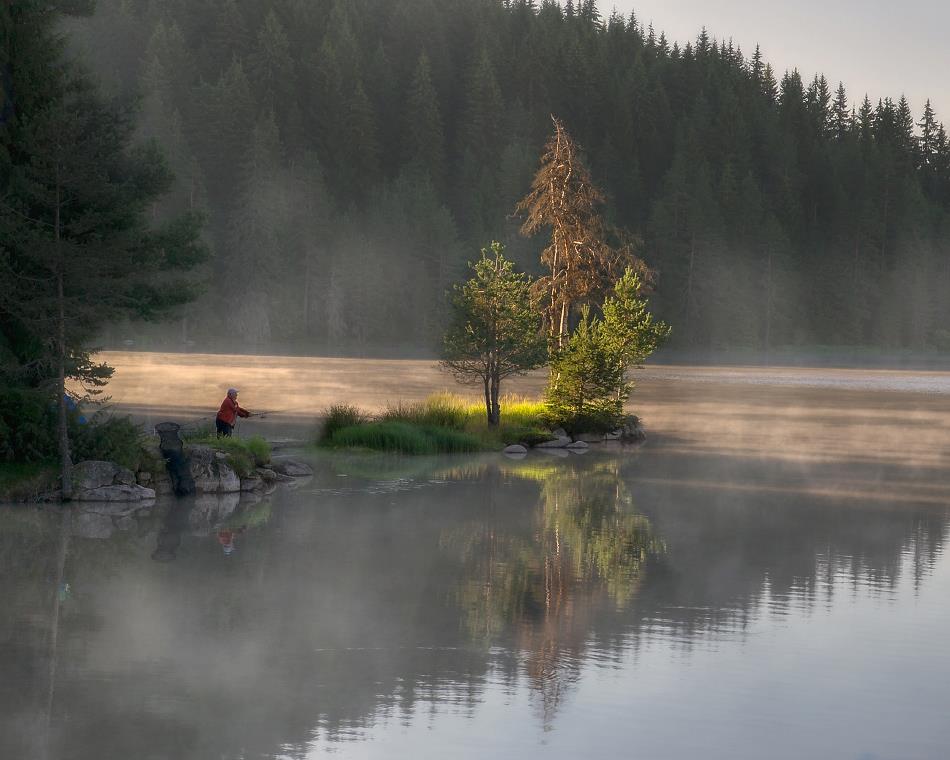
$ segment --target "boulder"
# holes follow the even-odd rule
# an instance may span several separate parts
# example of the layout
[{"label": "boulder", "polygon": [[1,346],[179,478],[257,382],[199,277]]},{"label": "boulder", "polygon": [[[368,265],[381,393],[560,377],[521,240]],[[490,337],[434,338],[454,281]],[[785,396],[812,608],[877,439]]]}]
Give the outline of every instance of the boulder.
[{"label": "boulder", "polygon": [[264,482],[271,483],[276,482],[278,478],[278,474],[274,470],[267,468],[259,468],[255,471]]},{"label": "boulder", "polygon": [[586,450],[589,448],[589,444],[582,440],[577,440],[567,445],[566,448],[570,450]]},{"label": "boulder", "polygon": [[553,440],[544,442],[536,445],[535,448],[542,449],[561,449],[565,448],[572,443],[571,437],[563,436]]},{"label": "boulder", "polygon": [[99,461],[83,461],[73,467],[71,472],[72,476],[73,489],[77,492],[90,490],[105,486],[111,486],[117,473],[120,469],[117,465],[111,462]]},{"label": "boulder", "polygon": [[563,438],[568,437],[567,432],[562,428],[557,428],[552,431],[552,435],[556,438]]},{"label": "boulder", "polygon": [[254,491],[264,487],[265,481],[257,474],[256,473],[240,480],[240,489],[242,493]]},{"label": "boulder", "polygon": [[234,470],[224,461],[219,460],[216,464],[219,481],[219,486],[218,491],[221,493],[237,493],[242,490],[240,478]]},{"label": "boulder", "polygon": [[156,492],[151,489],[136,485],[109,485],[77,492],[74,496],[75,500],[83,502],[137,502],[156,498]]},{"label": "boulder", "polygon": [[205,447],[194,447],[190,452],[190,472],[195,484],[195,489],[198,494],[239,493],[241,489],[241,480],[235,471],[228,465],[226,456]]},{"label": "boulder", "polygon": [[514,444],[506,447],[502,452],[509,455],[522,455],[527,453],[527,449],[525,446],[518,444]]},{"label": "boulder", "polygon": [[606,437],[602,434],[588,433],[583,433],[574,436],[575,442],[596,443],[600,443],[604,441]]},{"label": "boulder", "polygon": [[152,481],[153,477],[151,472],[145,471],[139,471],[136,476],[136,482],[140,485],[146,486]]},{"label": "boulder", "polygon": [[135,473],[128,469],[121,467],[117,467],[113,480],[114,484],[131,486],[137,484]]},{"label": "boulder", "polygon": [[637,443],[645,441],[646,437],[645,431],[639,418],[635,416],[631,415],[625,422],[621,430],[620,440],[624,442],[633,443]]},{"label": "boulder", "polygon": [[313,469],[305,463],[294,460],[286,459],[284,460],[277,460],[272,462],[270,468],[279,474],[294,477],[305,477],[313,475]]}]

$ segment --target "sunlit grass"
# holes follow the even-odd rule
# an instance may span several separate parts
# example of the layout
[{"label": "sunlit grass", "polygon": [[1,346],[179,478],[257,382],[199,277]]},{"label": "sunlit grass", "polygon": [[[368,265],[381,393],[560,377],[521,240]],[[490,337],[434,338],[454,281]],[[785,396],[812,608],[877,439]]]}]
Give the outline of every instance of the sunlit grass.
[{"label": "sunlit grass", "polygon": [[331,447],[364,449],[395,452],[414,455],[446,453],[464,453],[484,450],[484,444],[475,437],[463,432],[449,428],[388,421],[378,421],[339,429],[323,443]]},{"label": "sunlit grass", "polygon": [[339,405],[329,408],[320,441],[324,445],[334,447],[352,447],[417,454],[463,451],[492,450],[514,443],[534,444],[551,438],[549,425],[546,420],[547,408],[543,403],[511,396],[501,399],[501,421],[498,427],[489,427],[484,404],[444,393],[433,395],[422,401],[393,403],[385,412],[375,418],[350,405]]}]

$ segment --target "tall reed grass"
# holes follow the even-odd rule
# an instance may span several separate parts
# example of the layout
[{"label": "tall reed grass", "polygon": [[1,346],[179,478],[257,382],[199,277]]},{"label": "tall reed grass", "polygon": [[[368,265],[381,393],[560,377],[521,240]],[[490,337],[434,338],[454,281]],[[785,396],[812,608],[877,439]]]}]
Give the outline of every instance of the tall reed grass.
[{"label": "tall reed grass", "polygon": [[543,403],[510,396],[501,399],[501,425],[489,427],[484,404],[443,393],[433,395],[420,402],[401,402],[390,405],[376,420],[355,407],[340,405],[328,409],[321,439],[323,445],[334,447],[354,447],[414,454],[489,450],[513,443],[537,443],[550,438],[547,408]]}]

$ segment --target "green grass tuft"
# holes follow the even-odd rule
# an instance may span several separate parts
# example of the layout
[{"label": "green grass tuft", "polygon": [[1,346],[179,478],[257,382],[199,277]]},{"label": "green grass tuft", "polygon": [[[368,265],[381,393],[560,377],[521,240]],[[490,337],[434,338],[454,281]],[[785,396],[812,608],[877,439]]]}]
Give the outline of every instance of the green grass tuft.
[{"label": "green grass tuft", "polygon": [[536,444],[551,438],[547,406],[541,402],[509,397],[502,398],[501,425],[489,428],[484,404],[443,393],[433,395],[421,402],[402,402],[392,405],[378,419],[373,420],[356,408],[348,405],[339,405],[329,408],[320,443],[335,448],[358,448],[416,454],[430,454],[463,451],[496,450],[512,443]]},{"label": "green grass tuft", "polygon": [[357,407],[349,404],[336,404],[326,409],[326,416],[321,433],[321,439],[331,439],[338,430],[363,424],[369,421],[369,416]]},{"label": "green grass tuft", "polygon": [[415,425],[402,422],[380,421],[338,429],[331,438],[324,440],[324,445],[335,448],[354,448],[395,452],[414,455],[427,454],[476,452],[486,449],[484,444],[475,437],[459,431],[440,427]]},{"label": "green grass tuft", "polygon": [[27,463],[14,463],[0,462],[0,501],[19,501],[30,500],[49,490],[56,487],[58,468],[56,464],[39,462]]},{"label": "green grass tuft", "polygon": [[271,446],[264,438],[258,436],[247,438],[217,438],[213,436],[208,436],[203,438],[191,439],[187,443],[197,445],[204,445],[226,453],[229,466],[241,477],[246,477],[257,467],[267,466],[271,459]]}]

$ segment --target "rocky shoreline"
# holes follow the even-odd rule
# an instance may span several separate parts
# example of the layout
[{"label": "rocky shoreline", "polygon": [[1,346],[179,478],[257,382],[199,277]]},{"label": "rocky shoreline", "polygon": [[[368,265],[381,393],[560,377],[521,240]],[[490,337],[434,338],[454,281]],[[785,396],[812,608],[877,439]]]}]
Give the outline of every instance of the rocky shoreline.
[{"label": "rocky shoreline", "polygon": [[[72,500],[77,502],[126,503],[147,502],[176,493],[173,481],[164,460],[155,448],[135,472],[115,463],[106,461],[86,461],[78,463],[72,468],[73,490]],[[194,483],[193,494],[197,496],[266,492],[282,482],[290,482],[313,474],[312,468],[306,463],[287,457],[275,457],[267,464],[239,474],[229,462],[229,454],[206,445],[185,445],[183,451],[188,475]],[[40,501],[49,502],[61,501],[61,491],[51,491],[41,496]]]},{"label": "rocky shoreline", "polygon": [[637,416],[629,416],[621,428],[606,434],[593,434],[593,433],[570,435],[561,427],[552,431],[553,439],[531,445],[524,443],[509,445],[502,450],[505,455],[517,457],[526,455],[531,449],[555,453],[580,452],[589,449],[592,444],[604,443],[614,441],[631,444],[642,443],[646,438],[646,433],[641,421]]}]

